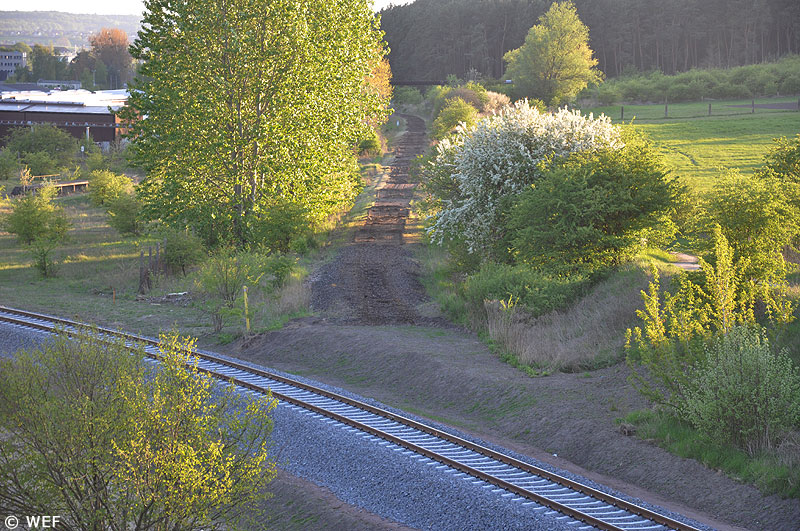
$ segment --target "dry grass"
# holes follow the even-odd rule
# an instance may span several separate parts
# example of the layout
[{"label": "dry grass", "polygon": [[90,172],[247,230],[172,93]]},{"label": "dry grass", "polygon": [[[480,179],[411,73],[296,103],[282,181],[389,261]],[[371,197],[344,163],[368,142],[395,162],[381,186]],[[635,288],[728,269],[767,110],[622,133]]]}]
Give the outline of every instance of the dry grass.
[{"label": "dry grass", "polygon": [[620,355],[625,329],[635,324],[636,318],[635,310],[642,307],[640,291],[646,289],[649,279],[641,267],[631,266],[625,270],[598,284],[591,293],[566,310],[553,312],[533,319],[517,307],[508,307],[497,301],[486,301],[487,327],[490,337],[519,360],[522,364],[554,370],[576,370],[601,366],[617,360]]}]

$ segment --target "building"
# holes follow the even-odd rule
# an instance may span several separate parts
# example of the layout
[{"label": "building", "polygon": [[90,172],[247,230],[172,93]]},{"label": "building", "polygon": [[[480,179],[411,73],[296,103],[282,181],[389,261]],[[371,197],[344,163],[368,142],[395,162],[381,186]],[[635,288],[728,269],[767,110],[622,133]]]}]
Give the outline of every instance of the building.
[{"label": "building", "polygon": [[84,90],[53,91],[48,93],[37,91],[0,92],[0,146],[13,127],[26,127],[39,124],[52,124],[67,131],[77,138],[89,138],[94,142],[106,145],[119,139],[122,133],[119,119],[114,113],[126,104],[128,95],[126,89],[91,92]]},{"label": "building", "polygon": [[81,89],[82,87],[81,81],[71,80],[49,80],[39,79],[37,82],[37,86],[42,87],[47,89],[66,90],[74,90]]},{"label": "building", "polygon": [[14,74],[17,68],[22,67],[24,68],[27,64],[26,52],[14,51],[6,51],[0,50],[0,81],[4,81],[10,76]]}]

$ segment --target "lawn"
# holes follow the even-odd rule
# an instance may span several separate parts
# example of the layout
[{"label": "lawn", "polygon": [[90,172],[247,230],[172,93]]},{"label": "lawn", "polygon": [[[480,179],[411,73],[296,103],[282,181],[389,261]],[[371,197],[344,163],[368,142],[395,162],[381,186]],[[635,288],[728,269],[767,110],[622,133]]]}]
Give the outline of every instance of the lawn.
[{"label": "lawn", "polygon": [[[750,109],[733,108],[725,106],[746,104],[750,102],[717,102],[713,106],[744,114],[706,117],[700,112],[708,103],[670,104],[670,115],[686,117],[663,119],[664,105],[625,106],[626,124],[632,118],[633,127],[646,133],[650,136],[662,152],[671,171],[697,190],[704,191],[713,187],[714,181],[723,169],[737,169],[745,173],[750,173],[762,164],[764,155],[771,146],[774,138],[783,136],[792,137],[800,132],[800,114],[796,111],[779,111],[767,109],[757,109],[755,114],[749,113]],[[619,123],[619,107],[599,107],[583,111],[597,113],[604,112]],[[779,102],[784,100],[772,99],[761,102]]]}]

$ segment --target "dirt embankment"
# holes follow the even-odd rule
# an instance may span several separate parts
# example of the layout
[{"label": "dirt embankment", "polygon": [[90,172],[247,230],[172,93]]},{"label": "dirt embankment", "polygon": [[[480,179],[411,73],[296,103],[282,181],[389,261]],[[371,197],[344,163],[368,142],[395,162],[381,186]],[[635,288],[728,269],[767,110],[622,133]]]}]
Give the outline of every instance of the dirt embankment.
[{"label": "dirt embankment", "polygon": [[[737,482],[694,461],[676,457],[644,441],[620,434],[613,420],[647,404],[626,384],[627,368],[623,365],[584,374],[559,374],[534,379],[500,361],[472,333],[420,311],[427,299],[418,278],[418,268],[404,236],[412,188],[407,179],[408,162],[425,147],[424,123],[416,117],[405,117],[408,125],[387,183],[381,188],[365,224],[354,231],[352,240],[334,259],[312,274],[312,303],[319,316],[293,321],[281,330],[268,333],[230,352],[243,358],[327,382],[456,427],[528,455],[585,475],[629,494],[672,509],[717,527],[780,530],[800,529],[800,501],[761,495],[755,488]],[[318,500],[311,529],[342,526],[338,516],[342,508],[328,498],[312,493]],[[371,525],[382,526],[386,522],[371,520]],[[293,485],[292,493],[303,486]]]}]

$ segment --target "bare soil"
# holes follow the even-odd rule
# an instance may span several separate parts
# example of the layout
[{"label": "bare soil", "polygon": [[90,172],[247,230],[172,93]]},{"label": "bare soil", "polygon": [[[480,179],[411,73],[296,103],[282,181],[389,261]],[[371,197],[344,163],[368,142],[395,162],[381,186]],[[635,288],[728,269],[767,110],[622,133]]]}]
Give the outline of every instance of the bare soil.
[{"label": "bare soil", "polygon": [[[472,434],[593,479],[631,495],[674,510],[720,529],[742,528],[786,531],[800,529],[800,501],[762,495],[755,487],[742,484],[696,462],[671,455],[655,445],[621,433],[614,420],[648,404],[627,384],[628,369],[624,364],[584,374],[558,374],[534,379],[502,362],[472,332],[452,325],[433,311],[419,280],[418,264],[413,260],[413,247],[404,236],[413,187],[407,180],[408,160],[425,147],[424,123],[416,117],[406,117],[409,130],[398,148],[396,162],[386,186],[379,191],[366,223],[354,231],[351,243],[343,247],[336,258],[311,274],[312,304],[318,315],[293,321],[285,327],[231,347],[232,355],[339,386],[437,421],[447,423]],[[309,488],[309,527],[320,529],[362,525],[358,509],[352,522],[341,520],[341,501],[321,495],[317,487],[298,480],[279,492],[288,500]],[[368,520],[376,528],[388,525],[383,519]]]}]

